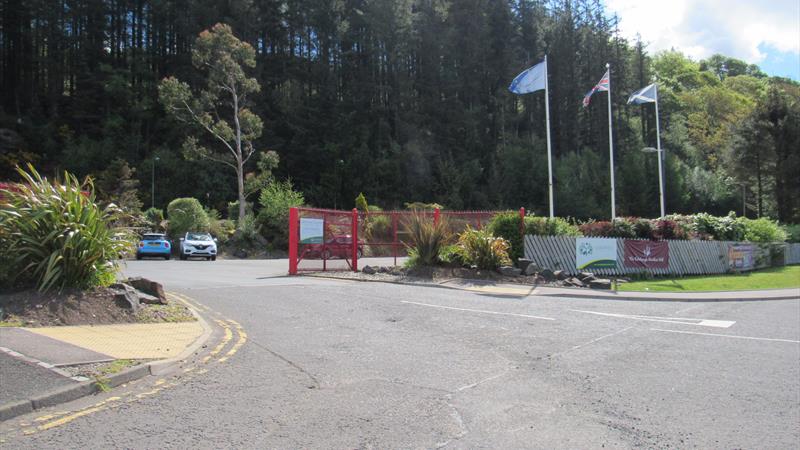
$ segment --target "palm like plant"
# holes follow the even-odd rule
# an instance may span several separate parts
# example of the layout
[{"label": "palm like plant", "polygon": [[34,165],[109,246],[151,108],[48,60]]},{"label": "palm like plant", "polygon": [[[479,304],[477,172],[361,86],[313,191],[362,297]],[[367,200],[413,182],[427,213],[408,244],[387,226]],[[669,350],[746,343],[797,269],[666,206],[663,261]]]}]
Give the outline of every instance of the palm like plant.
[{"label": "palm like plant", "polygon": [[18,284],[34,284],[42,292],[56,287],[59,291],[67,287],[85,288],[113,282],[117,267],[116,260],[125,252],[131,249],[132,243],[127,233],[114,229],[111,225],[119,214],[119,210],[113,203],[102,209],[94,202],[93,185],[88,177],[82,184],[73,174],[65,173],[63,180],[51,182],[39,174],[32,166],[28,164],[28,170],[16,169],[25,182],[13,190],[4,190],[0,207],[0,248],[7,252],[6,259],[12,277],[11,282]]}]

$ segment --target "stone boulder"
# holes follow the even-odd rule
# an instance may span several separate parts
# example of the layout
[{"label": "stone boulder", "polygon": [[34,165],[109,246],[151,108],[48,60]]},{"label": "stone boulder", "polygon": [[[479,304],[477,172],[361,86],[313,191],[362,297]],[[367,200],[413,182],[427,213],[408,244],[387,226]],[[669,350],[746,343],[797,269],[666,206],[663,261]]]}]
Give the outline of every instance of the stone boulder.
[{"label": "stone boulder", "polygon": [[594,279],[595,277],[596,276],[592,273],[588,272],[580,272],[577,277],[579,279],[582,281],[586,282],[587,279]]},{"label": "stone boulder", "polygon": [[234,257],[242,259],[246,259],[248,257],[248,253],[243,249],[237,249],[233,254]]},{"label": "stone boulder", "polygon": [[527,276],[530,276],[535,274],[540,271],[540,269],[538,265],[534,263],[530,263],[524,270],[524,274]]},{"label": "stone boulder", "polygon": [[557,270],[553,272],[554,276],[559,280],[564,280],[569,277],[569,274],[567,273],[563,270]]},{"label": "stone boulder", "polygon": [[141,303],[160,304],[165,305],[169,303],[164,292],[163,287],[160,283],[139,277],[134,277],[125,281],[125,283],[142,292],[149,295],[148,296],[140,299]]},{"label": "stone boulder", "polygon": [[565,280],[564,281],[565,284],[576,287],[585,287],[585,285],[583,281],[576,277],[572,277]]},{"label": "stone boulder", "polygon": [[374,274],[377,272],[376,269],[368,265],[367,265],[362,268],[362,273],[364,273],[370,275]]},{"label": "stone boulder", "polygon": [[521,258],[517,260],[517,266],[524,274],[529,264],[530,266],[533,262],[532,260],[523,258]]},{"label": "stone boulder", "polygon": [[556,278],[555,274],[552,270],[548,269],[544,269],[538,274],[546,281],[554,281]]},{"label": "stone boulder", "polygon": [[123,283],[115,283],[109,286],[109,288],[114,295],[114,302],[120,307],[132,310],[134,313],[138,312],[141,307],[140,301],[140,293],[131,286]]},{"label": "stone boulder", "polygon": [[589,286],[593,289],[610,290],[612,285],[611,280],[605,279],[595,279],[590,281]]},{"label": "stone boulder", "polygon": [[522,271],[521,270],[521,269],[510,266],[501,266],[501,267],[497,269],[498,273],[499,273],[504,276],[511,277],[516,277],[520,275]]}]

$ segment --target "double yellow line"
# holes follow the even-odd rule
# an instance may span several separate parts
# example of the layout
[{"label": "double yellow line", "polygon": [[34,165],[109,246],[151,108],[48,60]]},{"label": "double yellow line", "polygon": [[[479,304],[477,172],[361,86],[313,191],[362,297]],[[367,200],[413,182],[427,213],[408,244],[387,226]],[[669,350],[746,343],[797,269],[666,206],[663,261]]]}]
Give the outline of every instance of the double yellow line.
[{"label": "double yellow line", "polygon": [[[155,381],[153,389],[144,392],[136,393],[129,391],[119,396],[115,396],[75,412],[59,412],[38,417],[33,422],[44,422],[39,425],[22,430],[23,435],[29,435],[40,431],[44,431],[67,424],[79,418],[107,409],[115,408],[124,403],[131,403],[156,394],[165,389],[171,388],[192,377],[208,372],[208,369],[202,368],[198,369],[198,364],[184,368],[182,379],[175,378],[169,381],[163,378]],[[247,340],[247,334],[241,324],[233,320],[224,318],[220,313],[182,294],[170,293],[171,297],[191,307],[218,316],[213,321],[223,329],[223,335],[220,341],[209,353],[200,360],[199,365],[204,365],[210,362],[223,363],[238,352]],[[235,334],[237,338],[235,342],[223,355],[219,356],[234,338]]]}]

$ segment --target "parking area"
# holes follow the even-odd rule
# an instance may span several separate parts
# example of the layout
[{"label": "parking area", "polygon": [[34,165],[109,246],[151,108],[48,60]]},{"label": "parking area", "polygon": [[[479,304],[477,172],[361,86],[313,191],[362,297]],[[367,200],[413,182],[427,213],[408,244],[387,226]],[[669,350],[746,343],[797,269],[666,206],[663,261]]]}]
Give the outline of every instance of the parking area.
[{"label": "parking area", "polygon": [[[35,434],[26,444],[50,447],[135,442],[142,447],[156,447],[167,432],[172,446],[225,446],[234,441],[245,447],[371,448],[598,448],[603,447],[793,448],[800,438],[800,304],[798,300],[696,303],[619,301],[508,295],[502,293],[285,276],[281,261],[228,261],[186,263],[175,261],[128,262],[125,273],[161,279],[168,289],[178,291],[241,323],[248,332],[248,342],[228,364],[174,391],[125,408],[126,427],[111,441],[101,436],[77,438],[81,433]],[[87,431],[113,424],[113,412],[102,412],[68,425],[72,431]]]}]

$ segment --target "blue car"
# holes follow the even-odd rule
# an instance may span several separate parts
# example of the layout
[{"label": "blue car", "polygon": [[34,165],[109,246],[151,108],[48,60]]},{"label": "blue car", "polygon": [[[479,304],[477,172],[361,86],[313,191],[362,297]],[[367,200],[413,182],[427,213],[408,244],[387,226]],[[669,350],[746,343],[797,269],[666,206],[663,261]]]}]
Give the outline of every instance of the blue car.
[{"label": "blue car", "polygon": [[160,233],[148,233],[143,235],[141,240],[138,244],[136,255],[136,259],[139,260],[146,256],[159,257],[169,260],[171,256],[171,246],[165,235]]}]

